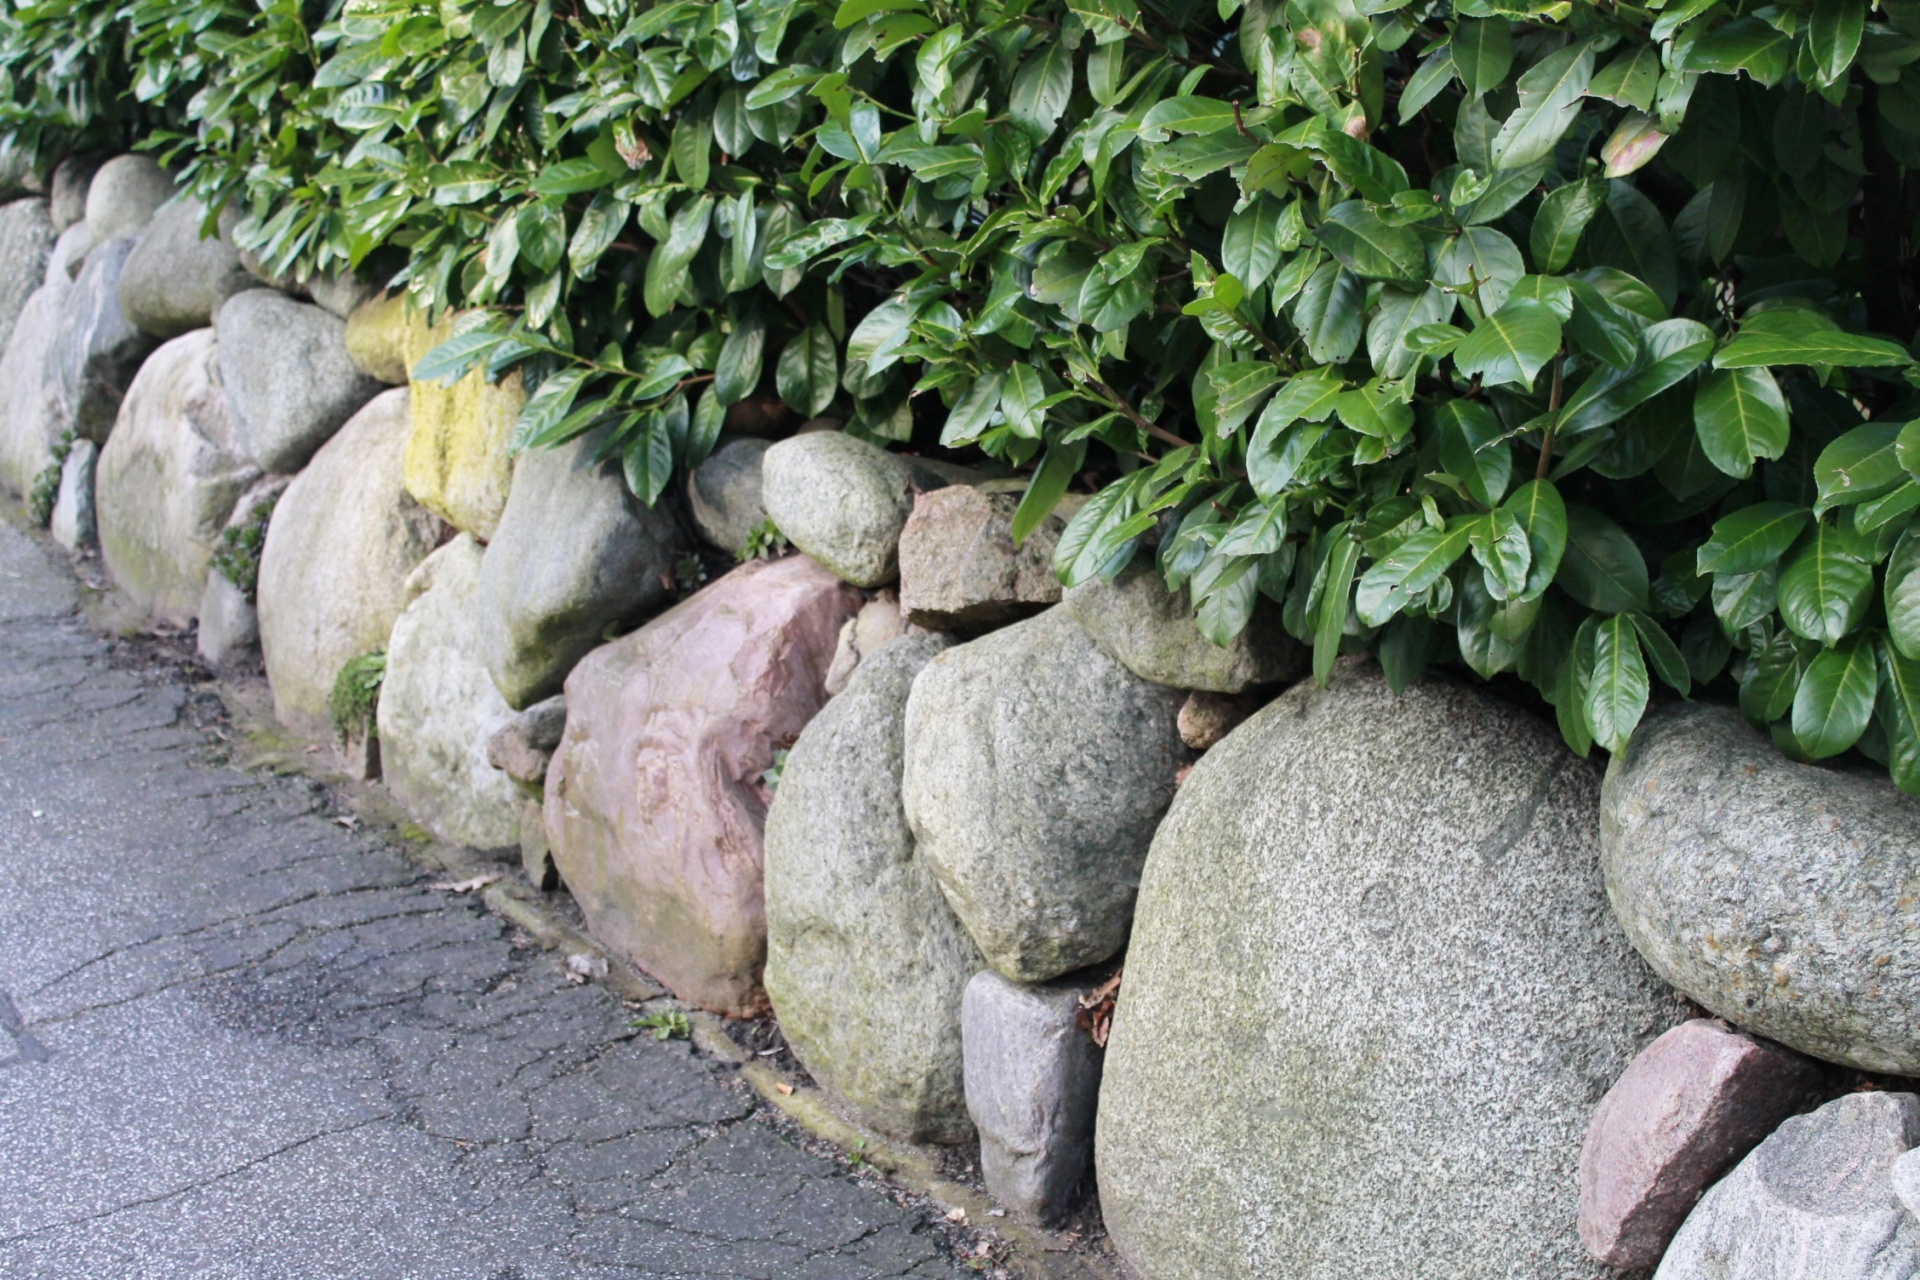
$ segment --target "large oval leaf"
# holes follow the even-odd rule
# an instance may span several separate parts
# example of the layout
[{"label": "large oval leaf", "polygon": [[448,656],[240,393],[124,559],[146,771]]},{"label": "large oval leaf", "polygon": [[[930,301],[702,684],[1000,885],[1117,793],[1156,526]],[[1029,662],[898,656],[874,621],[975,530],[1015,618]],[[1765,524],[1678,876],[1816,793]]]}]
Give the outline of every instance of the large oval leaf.
[{"label": "large oval leaf", "polygon": [[1817,525],[1781,571],[1778,588],[1778,606],[1782,619],[1795,634],[1828,645],[1846,636],[1863,618],[1873,587],[1872,567],[1859,556],[1855,540],[1830,525]]},{"label": "large oval leaf", "polygon": [[1644,557],[1630,536],[1612,519],[1584,505],[1569,503],[1565,509],[1569,537],[1557,580],[1563,589],[1578,602],[1600,613],[1615,613],[1648,608],[1649,576]]},{"label": "large oval leaf", "polygon": [[1864,733],[1872,714],[1878,687],[1878,673],[1873,644],[1857,636],[1814,657],[1801,680],[1792,703],[1791,726],[1795,738],[1810,757],[1817,759],[1833,756],[1853,746]]}]

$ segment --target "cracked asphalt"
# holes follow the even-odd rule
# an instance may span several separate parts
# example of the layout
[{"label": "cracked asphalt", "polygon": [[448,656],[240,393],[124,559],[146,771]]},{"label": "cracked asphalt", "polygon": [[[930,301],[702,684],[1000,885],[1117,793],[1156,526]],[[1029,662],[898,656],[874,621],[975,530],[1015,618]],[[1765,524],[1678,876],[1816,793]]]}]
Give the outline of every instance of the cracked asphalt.
[{"label": "cracked asphalt", "polygon": [[603,988],[570,984],[555,958],[514,944],[510,929],[469,901],[428,887],[423,873],[379,837],[332,823],[313,784],[224,769],[182,713],[189,692],[163,673],[127,669],[76,615],[72,579],[14,527],[0,523],[0,1275],[12,1280],[142,1280],[146,1278],[520,1280],[560,1277],[834,1280],[961,1275],[939,1233],[876,1186],[795,1147],[721,1067],[632,1030],[632,1013]]}]

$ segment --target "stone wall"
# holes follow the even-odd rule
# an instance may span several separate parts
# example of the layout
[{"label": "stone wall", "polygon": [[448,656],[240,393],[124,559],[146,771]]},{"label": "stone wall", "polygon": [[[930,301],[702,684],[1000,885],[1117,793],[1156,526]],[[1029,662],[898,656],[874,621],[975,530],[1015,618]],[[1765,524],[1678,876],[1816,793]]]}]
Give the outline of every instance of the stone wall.
[{"label": "stone wall", "polygon": [[[1319,687],[1269,602],[1232,647],[1212,646],[1146,562],[1062,594],[1049,569],[1062,517],[1014,542],[1020,481],[882,449],[825,421],[729,440],[655,508],[637,502],[591,438],[512,460],[504,447],[523,399],[518,382],[411,383],[410,368],[443,334],[375,281],[265,281],[150,159],[122,156],[0,210],[0,484],[51,509],[58,540],[103,566],[154,625],[197,626],[208,662],[261,661],[287,727],[385,765],[392,795],[439,839],[526,860],[541,888],[573,893],[598,937],[691,1003],[733,1017],[775,1015],[813,1079],[855,1119],[906,1141],[978,1145],[988,1187],[1012,1213],[1050,1221],[1097,1200],[1118,1250],[1146,1280],[1493,1276],[1549,1280],[1657,1270],[1664,1280],[1818,1274],[1838,1280],[1920,1272],[1920,1104],[1902,1077],[1920,1073],[1920,806],[1880,776],[1789,762],[1728,706],[1678,704],[1656,713],[1603,775],[1532,714],[1478,682],[1435,677],[1397,697],[1370,663],[1345,659]],[[797,550],[769,560],[768,522]]]}]

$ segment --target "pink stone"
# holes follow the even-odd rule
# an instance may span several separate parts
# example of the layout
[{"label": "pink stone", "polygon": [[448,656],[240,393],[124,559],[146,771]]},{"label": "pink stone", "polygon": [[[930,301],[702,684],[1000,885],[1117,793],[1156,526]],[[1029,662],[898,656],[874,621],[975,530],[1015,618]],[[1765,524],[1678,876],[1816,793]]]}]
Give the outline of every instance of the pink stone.
[{"label": "pink stone", "polygon": [[588,654],[566,679],[566,729],[547,772],[544,813],[553,857],[596,936],[691,1003],[730,1016],[755,1016],[769,1007],[760,981],[765,949],[761,834],[769,795],[763,776],[778,749],[789,745],[825,700],[824,682],[841,625],[860,608],[861,594],[803,556],[743,565],[637,631]]},{"label": "pink stone", "polygon": [[1668,1030],[1638,1055],[1599,1104],[1588,1131],[1581,1159],[1578,1234],[1594,1258],[1619,1268],[1638,1269],[1655,1266],[1700,1196],[1786,1119],[1819,1100],[1829,1069],[1780,1046],[1748,1036],[1716,1020],[1695,1019]]}]

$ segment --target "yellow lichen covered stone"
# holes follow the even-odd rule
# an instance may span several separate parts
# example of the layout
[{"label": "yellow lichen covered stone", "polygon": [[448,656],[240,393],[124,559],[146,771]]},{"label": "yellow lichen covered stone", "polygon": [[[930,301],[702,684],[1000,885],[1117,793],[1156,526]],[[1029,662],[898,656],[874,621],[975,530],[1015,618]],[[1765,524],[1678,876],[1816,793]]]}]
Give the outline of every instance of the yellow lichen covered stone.
[{"label": "yellow lichen covered stone", "polygon": [[[419,503],[459,529],[483,541],[491,540],[504,509],[513,470],[507,445],[526,397],[517,371],[495,383],[487,381],[483,372],[475,369],[450,387],[437,380],[411,383],[411,432],[405,460],[406,489]],[[408,369],[452,333],[452,314],[430,328],[417,311],[407,308],[405,355]]]},{"label": "yellow lichen covered stone", "polygon": [[364,373],[390,385],[405,385],[408,381],[407,338],[411,309],[406,295],[382,292],[355,309],[346,322],[345,341],[351,361]]}]

